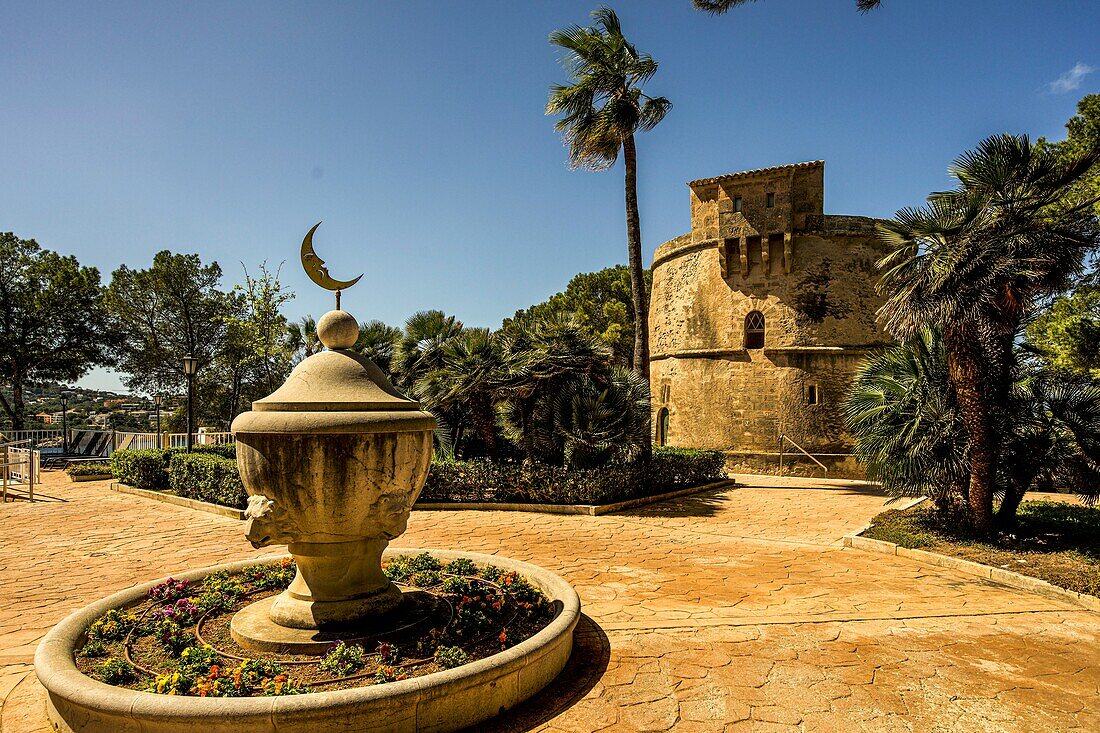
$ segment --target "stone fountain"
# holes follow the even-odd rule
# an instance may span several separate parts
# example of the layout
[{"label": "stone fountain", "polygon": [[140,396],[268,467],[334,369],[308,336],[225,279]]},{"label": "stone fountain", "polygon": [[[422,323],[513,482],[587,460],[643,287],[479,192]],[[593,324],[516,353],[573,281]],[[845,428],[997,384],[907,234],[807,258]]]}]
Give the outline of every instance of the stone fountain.
[{"label": "stone fountain", "polygon": [[[389,542],[403,533],[430,467],[434,418],[396,390],[376,364],[350,350],[359,335],[357,320],[340,308],[340,290],[358,281],[334,281],[312,249],[314,227],[302,243],[302,260],[312,280],[337,293],[337,307],[318,321],[318,336],[327,349],[302,361],[281,387],[233,421],[238,467],[248,495],[246,535],[255,547],[286,544],[297,566],[297,574],[285,592],[247,606],[233,616],[230,628],[233,639],[246,649],[297,654],[321,654],[337,633],[343,639],[370,638],[415,612],[414,592],[404,593],[384,575],[381,564]],[[450,669],[389,683],[285,697],[206,698],[169,696],[105,684],[80,672],[73,657],[86,641],[89,626],[109,610],[136,606],[162,578],[118,592],[72,614],[48,633],[35,652],[35,671],[46,693],[42,729],[90,733],[255,733],[273,731],[366,733],[370,731],[455,731],[491,718],[546,687],[564,667],[572,651],[572,634],[580,615],[579,598],[569,583],[540,567],[498,556],[433,549],[429,552],[444,562],[462,558],[523,574],[551,601],[557,613],[545,628],[505,651]],[[175,579],[198,583],[214,573],[239,573],[254,560],[174,573]]]},{"label": "stone fountain", "polygon": [[326,313],[317,324],[318,338],[329,349],[308,357],[295,368],[284,385],[234,420],[238,467],[249,498],[246,535],[254,547],[286,543],[297,565],[297,575],[287,590],[280,595],[245,608],[233,619],[232,634],[241,645],[265,651],[303,651],[313,631],[362,630],[400,605],[402,594],[382,573],[381,556],[389,541],[404,533],[411,509],[424,483],[430,463],[435,418],[395,390],[383,372],[369,360],[349,350],[359,337],[358,322],[348,312],[337,310]]}]

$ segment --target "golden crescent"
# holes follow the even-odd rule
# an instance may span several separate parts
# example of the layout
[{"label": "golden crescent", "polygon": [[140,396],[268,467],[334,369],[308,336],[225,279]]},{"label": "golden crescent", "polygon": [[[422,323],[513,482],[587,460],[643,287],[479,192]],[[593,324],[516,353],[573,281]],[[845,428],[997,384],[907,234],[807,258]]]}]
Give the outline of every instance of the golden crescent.
[{"label": "golden crescent", "polygon": [[312,238],[314,233],[322,222],[318,222],[309,231],[303,240],[301,248],[301,259],[302,265],[308,276],[313,282],[323,288],[335,291],[339,291],[350,287],[357,283],[363,275],[361,274],[353,279],[345,281],[336,280],[329,275],[324,265],[324,261],[320,259],[313,249]]}]

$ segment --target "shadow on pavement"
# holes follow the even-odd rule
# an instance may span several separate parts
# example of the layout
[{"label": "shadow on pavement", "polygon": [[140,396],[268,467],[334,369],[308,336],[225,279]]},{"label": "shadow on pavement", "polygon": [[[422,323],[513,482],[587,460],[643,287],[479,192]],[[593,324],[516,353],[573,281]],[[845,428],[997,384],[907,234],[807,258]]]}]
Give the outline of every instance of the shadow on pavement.
[{"label": "shadow on pavement", "polygon": [[611,647],[608,637],[592,619],[582,614],[574,633],[574,645],[572,654],[561,674],[542,691],[520,705],[489,721],[467,729],[463,733],[520,733],[531,730],[547,722],[568,709],[582,699],[601,679],[609,664]]},{"label": "shadow on pavement", "polygon": [[625,511],[612,513],[614,516],[633,517],[706,517],[716,515],[732,497],[728,495],[740,487],[734,486],[727,486],[720,489],[669,500]]}]

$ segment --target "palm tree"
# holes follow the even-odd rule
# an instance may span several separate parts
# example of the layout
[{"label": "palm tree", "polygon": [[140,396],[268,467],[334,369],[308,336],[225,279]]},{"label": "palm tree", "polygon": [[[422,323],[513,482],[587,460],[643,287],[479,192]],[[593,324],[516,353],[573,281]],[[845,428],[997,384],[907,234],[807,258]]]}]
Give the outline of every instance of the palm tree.
[{"label": "palm tree", "polygon": [[323,347],[317,334],[317,325],[315,319],[310,315],[305,315],[298,322],[287,325],[287,330],[289,347],[294,354],[293,362],[297,363],[303,359],[321,351]]},{"label": "palm tree", "polygon": [[967,488],[966,435],[950,383],[942,338],[936,330],[924,329],[912,340],[887,349],[864,362],[855,374],[845,405],[846,423],[854,439],[854,453],[871,478],[880,482],[887,493],[894,496],[930,496],[939,508],[945,509],[961,498],[965,501]]},{"label": "palm tree", "polygon": [[594,25],[587,27],[573,26],[553,32],[549,38],[551,43],[564,49],[562,63],[571,78],[571,85],[552,85],[546,114],[563,116],[554,124],[568,145],[571,166],[594,170],[606,170],[614,164],[622,150],[625,167],[625,191],[628,250],[635,332],[632,369],[648,383],[648,307],[641,251],[640,221],[637,196],[637,157],[635,133],[653,128],[661,122],[671,107],[668,98],[647,96],[641,88],[657,71],[658,65],[649,55],[641,53],[624,37],[618,17],[609,7],[602,7],[593,12]]},{"label": "palm tree", "polygon": [[[448,417],[456,450],[463,446],[467,422],[485,454],[495,459],[499,454],[496,424],[495,407],[503,363],[498,336],[484,327],[463,330],[442,346],[441,367],[419,378],[413,390],[423,402]],[[463,451],[466,456],[470,453],[468,449]]]},{"label": "palm tree", "polygon": [[[716,15],[725,13],[731,9],[745,4],[751,0],[693,0],[693,4],[696,8]],[[856,0],[857,9],[862,13],[866,13],[881,6],[883,0]]]},{"label": "palm tree", "polygon": [[397,345],[402,335],[401,329],[390,326],[379,320],[372,320],[359,323],[359,337],[352,350],[368,358],[387,374],[391,374],[391,368]]},{"label": "palm tree", "polygon": [[502,366],[498,393],[501,400],[497,408],[505,436],[520,447],[526,460],[556,463],[561,461],[561,443],[553,437],[553,401],[567,383],[578,377],[590,377],[605,383],[613,361],[613,352],[607,344],[587,334],[581,324],[572,316],[556,313],[504,330],[500,336]]},{"label": "palm tree", "polygon": [[1052,151],[1031,145],[1026,136],[1001,135],[986,139],[976,149],[961,156],[949,170],[960,184],[952,191],[932,194],[924,208],[899,210],[894,219],[879,226],[882,238],[893,249],[879,264],[885,271],[878,287],[889,296],[879,315],[885,326],[899,339],[908,341],[929,325],[943,333],[949,374],[968,437],[969,483],[967,493],[975,527],[987,533],[993,526],[993,497],[999,447],[996,427],[1008,399],[1012,376],[1014,338],[1041,299],[1065,290],[1081,272],[1084,255],[1100,245],[1100,235],[1090,211],[1093,201],[1072,200],[1070,189],[1100,158],[1100,140],[1090,149],[1064,162]]},{"label": "palm tree", "polygon": [[453,316],[449,316],[438,310],[430,310],[414,313],[406,322],[404,331],[397,343],[392,366],[400,386],[410,391],[419,379],[442,365],[443,346],[451,339],[463,331],[463,324]]},{"label": "palm tree", "polygon": [[628,461],[640,455],[649,441],[650,396],[647,383],[634,373],[619,367],[613,367],[605,381],[598,381],[587,375],[576,377],[565,384],[553,400],[551,437],[560,443],[564,464],[574,468],[589,468],[602,465],[612,458]]}]

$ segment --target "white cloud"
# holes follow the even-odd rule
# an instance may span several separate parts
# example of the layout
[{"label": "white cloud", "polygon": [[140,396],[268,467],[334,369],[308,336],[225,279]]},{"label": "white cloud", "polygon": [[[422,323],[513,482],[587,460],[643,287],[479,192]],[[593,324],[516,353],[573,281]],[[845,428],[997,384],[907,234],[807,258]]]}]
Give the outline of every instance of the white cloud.
[{"label": "white cloud", "polygon": [[1072,68],[1064,73],[1048,85],[1048,92],[1057,94],[1066,93],[1078,89],[1081,85],[1085,77],[1097,69],[1082,62],[1077,62]]}]

